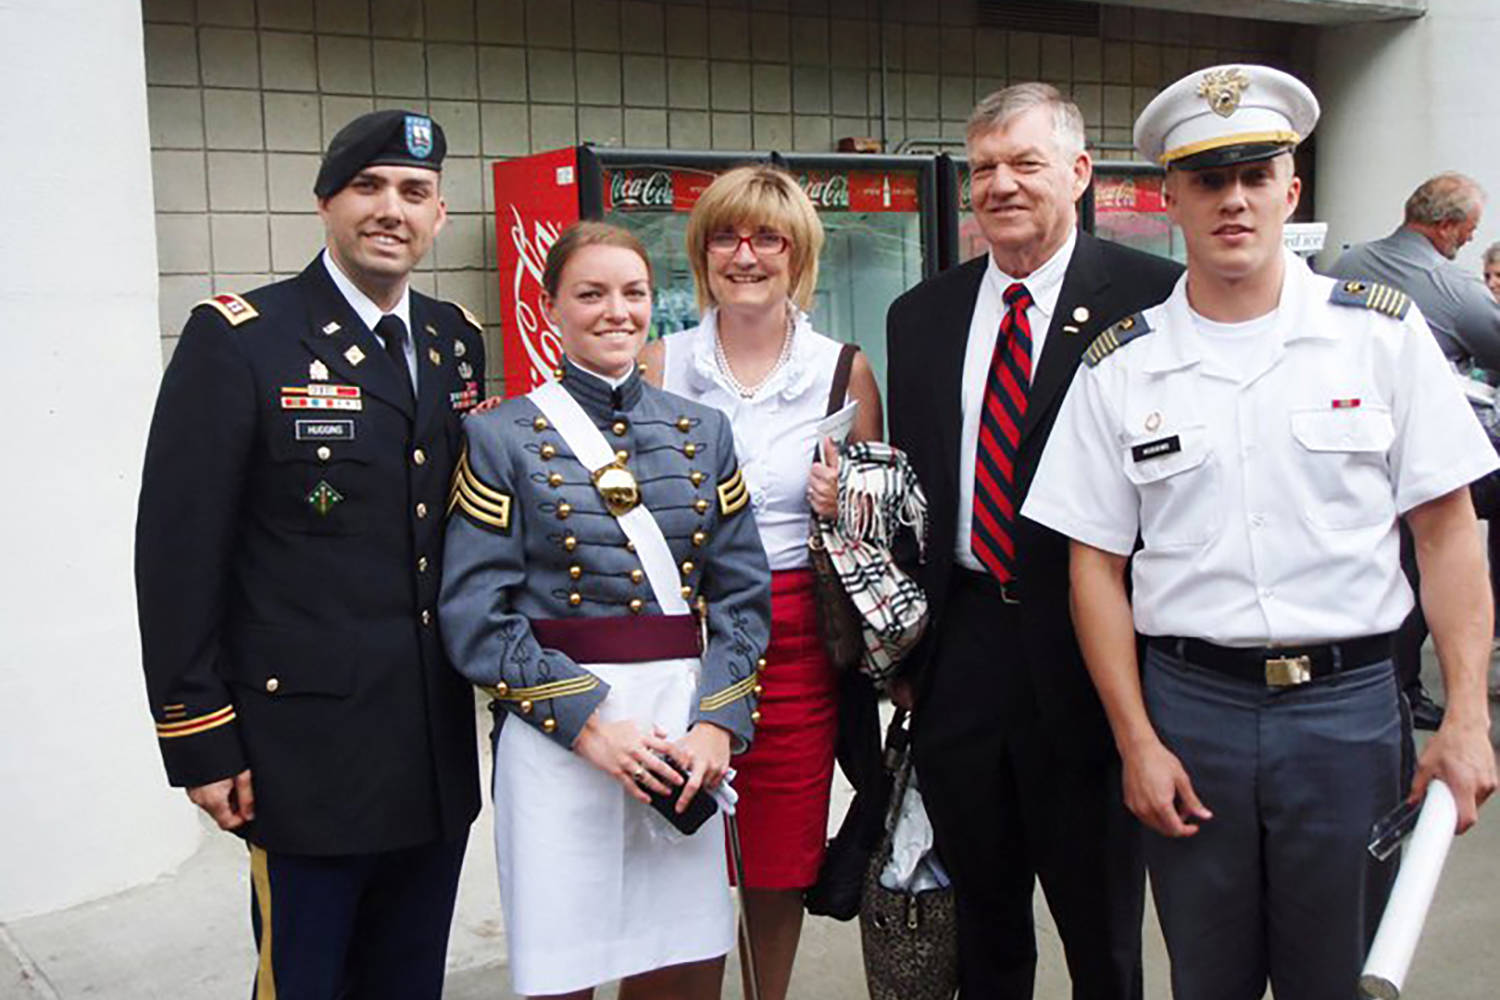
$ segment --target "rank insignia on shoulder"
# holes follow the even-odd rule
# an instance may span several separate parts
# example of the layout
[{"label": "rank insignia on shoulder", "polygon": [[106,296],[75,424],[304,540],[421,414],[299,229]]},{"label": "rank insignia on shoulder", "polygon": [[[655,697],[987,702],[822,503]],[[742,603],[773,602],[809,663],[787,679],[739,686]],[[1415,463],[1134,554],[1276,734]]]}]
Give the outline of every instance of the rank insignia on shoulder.
[{"label": "rank insignia on shoulder", "polygon": [[1356,279],[1335,282],[1329,301],[1334,304],[1368,308],[1396,319],[1403,319],[1410,307],[1411,300],[1404,292],[1384,284]]},{"label": "rank insignia on shoulder", "polygon": [[460,311],[466,321],[478,331],[483,333],[483,326],[476,316],[470,310],[460,303],[454,302],[452,304]]},{"label": "rank insignia on shoulder", "polygon": [[749,495],[741,469],[736,468],[735,472],[727,479],[716,487],[721,515],[726,517],[734,514],[743,508],[749,500]]},{"label": "rank insignia on shoulder", "polygon": [[473,524],[487,531],[510,535],[510,512],[512,497],[482,482],[473,471],[468,460],[468,452],[465,446],[455,468],[447,510],[450,517],[456,508]]},{"label": "rank insignia on shoulder", "polygon": [[194,305],[194,309],[203,306],[211,306],[232,326],[237,326],[259,317],[259,313],[250,303],[240,296],[232,293],[222,293],[200,301]]},{"label": "rank insignia on shoulder", "polygon": [[1121,346],[1150,332],[1151,328],[1142,313],[1136,313],[1118,321],[1103,332],[1084,350],[1083,361],[1090,367],[1095,366]]}]

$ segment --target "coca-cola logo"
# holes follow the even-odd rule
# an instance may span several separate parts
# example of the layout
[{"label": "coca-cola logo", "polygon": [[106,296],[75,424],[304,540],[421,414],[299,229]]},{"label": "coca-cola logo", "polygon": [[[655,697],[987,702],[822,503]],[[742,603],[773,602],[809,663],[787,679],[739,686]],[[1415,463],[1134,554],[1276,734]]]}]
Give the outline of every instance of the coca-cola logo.
[{"label": "coca-cola logo", "polygon": [[618,170],[610,176],[610,195],[613,206],[617,208],[652,208],[671,209],[673,205],[673,186],[671,173],[667,171],[654,171],[650,173],[632,173]]},{"label": "coca-cola logo", "polygon": [[820,209],[847,210],[849,206],[849,183],[846,175],[840,174],[824,176],[803,174],[798,181],[816,208]]},{"label": "coca-cola logo", "polygon": [[543,289],[542,278],[547,253],[560,234],[560,227],[555,223],[538,220],[528,228],[516,205],[509,204],[512,223],[509,233],[517,258],[513,276],[513,289],[516,331],[525,351],[528,364],[529,389],[541,384],[561,362],[563,351],[559,334],[540,307],[540,295]]}]

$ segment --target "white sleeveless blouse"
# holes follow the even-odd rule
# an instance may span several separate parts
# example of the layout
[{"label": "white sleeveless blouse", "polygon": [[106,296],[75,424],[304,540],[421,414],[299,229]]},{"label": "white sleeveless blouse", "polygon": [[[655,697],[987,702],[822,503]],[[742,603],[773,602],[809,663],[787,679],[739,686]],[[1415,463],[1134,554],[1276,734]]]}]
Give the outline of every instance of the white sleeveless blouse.
[{"label": "white sleeveless blouse", "polygon": [[744,474],[762,543],[772,570],[796,569],[808,565],[807,543],[810,513],[806,492],[817,439],[816,426],[824,418],[841,344],[813,330],[805,313],[795,311],[790,358],[748,400],[740,396],[720,371],[715,356],[716,309],[709,309],[698,326],[664,337],[664,389],[719,410],[729,416],[737,457]]}]

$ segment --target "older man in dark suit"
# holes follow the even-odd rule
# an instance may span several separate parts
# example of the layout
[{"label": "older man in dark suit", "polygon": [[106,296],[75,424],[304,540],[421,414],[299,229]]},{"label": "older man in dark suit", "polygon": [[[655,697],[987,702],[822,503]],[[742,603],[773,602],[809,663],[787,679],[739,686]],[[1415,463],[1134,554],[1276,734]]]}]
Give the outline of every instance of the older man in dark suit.
[{"label": "older man in dark suit", "polygon": [[1136,826],[1120,800],[1118,758],[1078,649],[1069,614],[1067,539],[1017,516],[1065,391],[1089,342],[1114,320],[1166,298],[1181,269],[1168,261],[1101,241],[1077,230],[1077,204],[1093,172],[1078,109],[1047,84],[1022,84],[989,95],[973,110],[967,133],[974,211],[991,253],[920,284],[893,303],[888,318],[891,441],[909,453],[931,504],[930,560],[916,572],[932,603],[930,637],[909,661],[916,703],[915,762],[942,856],[957,892],[963,997],[1024,998],[1032,994],[1036,956],[1032,914],[1034,884],[1039,877],[1062,937],[1076,999],[1141,997],[1140,927],[1144,880]]}]

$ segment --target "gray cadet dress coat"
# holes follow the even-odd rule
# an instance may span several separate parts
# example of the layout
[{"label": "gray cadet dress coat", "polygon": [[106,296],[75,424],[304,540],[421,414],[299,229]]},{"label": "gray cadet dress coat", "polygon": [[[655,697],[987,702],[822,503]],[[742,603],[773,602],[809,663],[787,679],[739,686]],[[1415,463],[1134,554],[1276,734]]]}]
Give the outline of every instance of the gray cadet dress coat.
[{"label": "gray cadet dress coat", "polygon": [[[532,622],[555,629],[569,622],[637,615],[645,633],[648,619],[662,615],[640,561],[579,460],[531,400],[523,395],[465,421],[466,455],[461,458],[450,503],[440,606],[444,640],[455,667],[508,711],[569,750],[609,686],[568,655],[537,641]],[[707,602],[707,626],[698,696],[688,725],[704,719],[731,732],[736,750],[751,742],[760,675],[770,627],[770,574],[735,454],[730,426],[723,414],[647,385],[637,369],[617,389],[565,360],[560,382],[623,457],[639,484],[641,500],[659,523],[679,571],[683,595],[693,608]],[[625,649],[595,662],[640,660]]]}]

